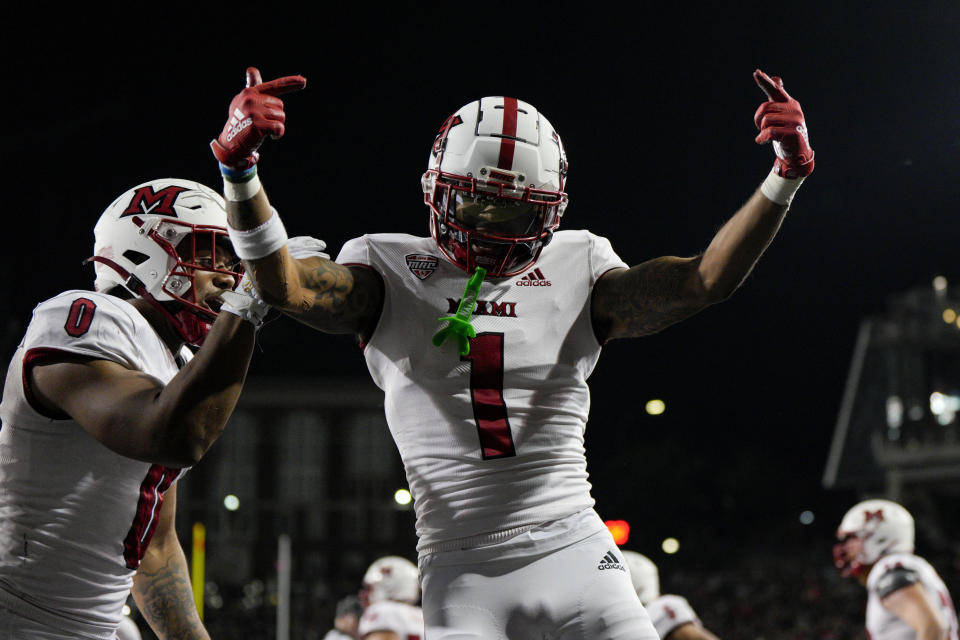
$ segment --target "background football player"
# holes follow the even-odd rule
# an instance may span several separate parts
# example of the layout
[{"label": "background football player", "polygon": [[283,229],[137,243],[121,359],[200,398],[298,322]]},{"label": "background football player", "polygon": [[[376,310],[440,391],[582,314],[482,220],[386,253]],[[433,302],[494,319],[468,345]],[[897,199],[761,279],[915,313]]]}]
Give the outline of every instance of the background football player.
[{"label": "background football player", "polygon": [[642,554],[629,550],[620,550],[629,569],[633,586],[641,602],[645,607],[661,640],[718,640],[714,634],[704,628],[702,623],[687,600],[683,596],[669,594],[661,596],[659,574],[656,564]]},{"label": "background football player", "polygon": [[397,556],[385,556],[372,563],[364,575],[360,598],[365,608],[359,623],[359,637],[363,640],[420,640],[424,635],[423,611],[416,605],[420,598],[419,570],[410,560]]},{"label": "background football player", "polygon": [[[104,211],[95,228],[96,291],[70,290],[39,304],[8,369],[0,412],[0,633],[3,638],[114,638],[131,587],[140,611],[160,638],[208,638],[195,608],[185,558],[174,528],[177,478],[205,454],[224,428],[242,388],[254,342],[255,328],[268,308],[251,296],[233,292],[241,275],[227,235],[224,202],[217,192],[189,180],[165,179],[142,184],[124,193]],[[187,345],[201,345],[195,356]]]},{"label": "background football player", "polygon": [[854,578],[867,588],[866,629],[871,640],[958,640],[957,614],[944,582],[928,562],[914,553],[915,530],[913,517],[903,506],[889,500],[873,499],[858,503],[845,514],[836,533],[838,541],[833,548],[834,563],[842,576]]},{"label": "background football player", "polygon": [[358,596],[350,595],[339,600],[336,604],[334,622],[334,628],[328,631],[322,640],[359,640],[358,630],[359,620],[363,612],[363,607]]},{"label": "background football player", "polygon": [[402,458],[415,505],[424,612],[427,626],[448,628],[459,637],[560,637],[570,640],[657,637],[623,566],[611,569],[600,561],[617,546],[594,509],[587,476],[583,437],[589,408],[588,378],[606,341],[653,334],[733,294],[780,228],[792,197],[815,164],[802,111],[780,81],[757,70],[753,77],[768,98],[755,113],[759,143],[772,142],[777,156],[773,170],[746,202],[720,229],[701,256],[664,256],[628,268],[606,239],[584,230],[557,230],[567,205],[567,159],[559,134],[536,107],[511,97],[486,97],[466,105],[445,120],[432,145],[422,185],[431,230],[428,237],[393,234],[366,235],[346,242],[336,260],[291,258],[281,217],[271,208],[257,174],[258,149],[266,136],[282,137],[286,118],[280,95],[305,87],[305,78],[290,76],[263,83],[257,70],[249,68],[246,88],[231,101],[226,125],[211,145],[222,169],[233,243],[267,302],[320,332],[356,334],[374,381],[384,390],[387,421]]}]

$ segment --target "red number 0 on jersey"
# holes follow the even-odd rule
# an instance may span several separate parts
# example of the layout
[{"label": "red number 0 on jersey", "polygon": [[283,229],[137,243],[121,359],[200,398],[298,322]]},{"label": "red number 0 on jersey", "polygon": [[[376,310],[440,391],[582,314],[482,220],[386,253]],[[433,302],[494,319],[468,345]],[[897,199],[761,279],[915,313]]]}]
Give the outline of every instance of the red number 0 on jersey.
[{"label": "red number 0 on jersey", "polygon": [[503,333],[481,333],[470,340],[470,353],[460,358],[471,362],[470,386],[474,415],[480,441],[483,460],[515,456],[516,452],[513,441],[506,406],[503,397],[503,351],[504,337]]},{"label": "red number 0 on jersey", "polygon": [[89,329],[96,310],[96,304],[92,301],[86,298],[78,298],[72,302],[67,320],[64,326],[65,331],[72,337],[79,337],[86,333]]}]

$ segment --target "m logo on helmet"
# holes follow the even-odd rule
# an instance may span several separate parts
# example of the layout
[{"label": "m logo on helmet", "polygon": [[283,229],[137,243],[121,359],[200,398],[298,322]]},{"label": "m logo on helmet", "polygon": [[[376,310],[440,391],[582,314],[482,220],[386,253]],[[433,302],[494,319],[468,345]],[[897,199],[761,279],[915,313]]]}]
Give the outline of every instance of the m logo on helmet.
[{"label": "m logo on helmet", "polygon": [[129,204],[119,218],[131,215],[140,215],[147,214],[177,217],[174,205],[180,193],[187,190],[185,187],[175,186],[168,186],[155,192],[151,185],[147,185],[136,190],[131,199]]},{"label": "m logo on helmet", "polygon": [[879,521],[884,521],[883,509],[879,509],[873,512],[869,511],[865,511],[865,522],[869,522],[875,519]]}]

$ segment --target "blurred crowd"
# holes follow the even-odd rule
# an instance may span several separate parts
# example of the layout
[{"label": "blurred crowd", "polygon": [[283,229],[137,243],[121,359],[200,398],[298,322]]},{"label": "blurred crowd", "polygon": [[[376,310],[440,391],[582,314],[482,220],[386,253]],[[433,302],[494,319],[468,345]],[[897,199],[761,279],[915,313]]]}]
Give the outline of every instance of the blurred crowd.
[{"label": "blurred crowd", "polygon": [[[724,640],[867,640],[863,622],[866,598],[864,589],[853,581],[841,578],[821,549],[780,551],[754,548],[752,552],[719,559],[724,569],[696,568],[679,568],[661,575],[663,593],[680,593],[689,600],[706,626]],[[220,607],[207,607],[205,621],[213,638],[276,638],[276,612],[275,585],[269,581],[254,580],[238,589],[221,592],[208,586],[207,599]],[[293,640],[321,640],[333,626],[337,604],[350,594],[334,594],[320,586],[294,582],[291,633]],[[960,587],[960,554],[945,552],[940,554],[929,554],[929,560],[937,567],[953,593]],[[145,640],[153,637],[145,625],[141,625]]]}]

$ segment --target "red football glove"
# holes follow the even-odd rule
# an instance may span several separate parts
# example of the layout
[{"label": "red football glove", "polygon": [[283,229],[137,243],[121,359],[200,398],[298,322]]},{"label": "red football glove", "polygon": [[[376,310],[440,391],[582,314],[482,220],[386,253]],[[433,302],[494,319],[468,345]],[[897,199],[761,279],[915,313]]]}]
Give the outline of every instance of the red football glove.
[{"label": "red football glove", "polygon": [[803,114],[799,103],[784,90],[782,81],[778,76],[771,77],[758,69],[754,73],[754,80],[767,96],[769,100],[760,105],[755,114],[754,121],[761,133],[754,139],[758,143],[772,142],[777,159],[774,166],[775,173],[781,177],[791,179],[808,176],[814,169],[814,152],[809,143],[808,133]]},{"label": "red football glove", "polygon": [[246,170],[256,164],[259,158],[258,149],[267,135],[275,139],[280,138],[285,132],[283,102],[276,96],[303,89],[306,85],[306,79],[300,75],[283,77],[264,83],[259,72],[254,66],[246,69],[246,88],[234,97],[229,106],[228,119],[219,137],[211,142],[212,151],[220,163],[235,170]]}]

